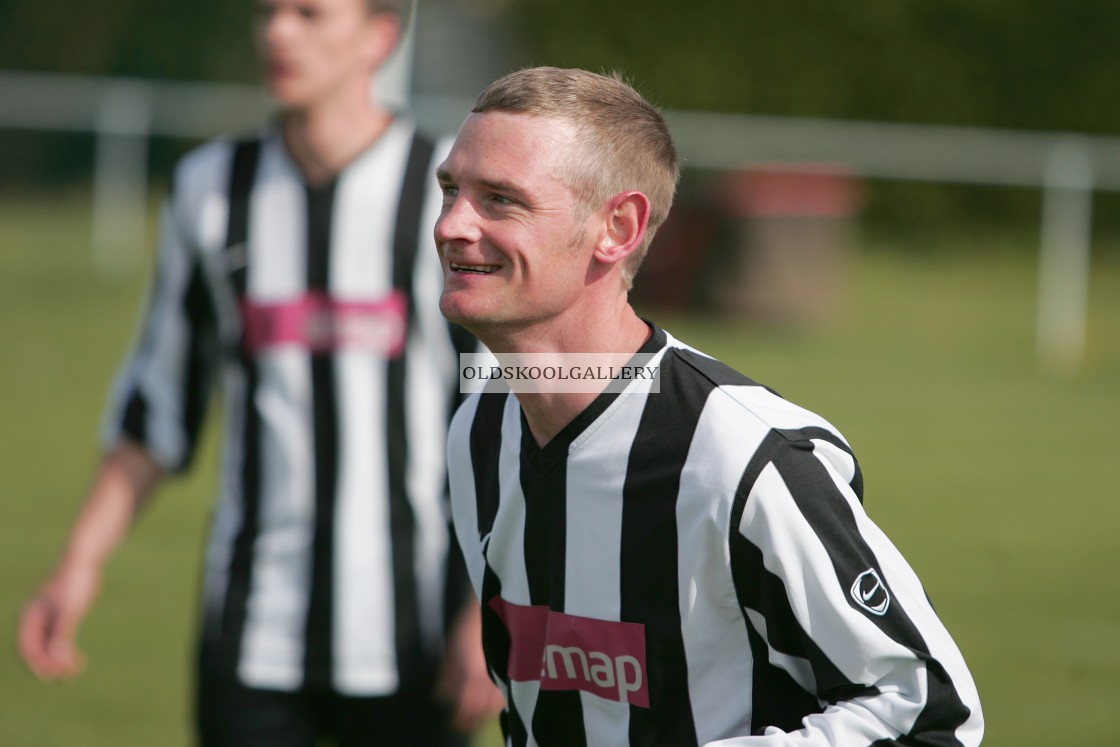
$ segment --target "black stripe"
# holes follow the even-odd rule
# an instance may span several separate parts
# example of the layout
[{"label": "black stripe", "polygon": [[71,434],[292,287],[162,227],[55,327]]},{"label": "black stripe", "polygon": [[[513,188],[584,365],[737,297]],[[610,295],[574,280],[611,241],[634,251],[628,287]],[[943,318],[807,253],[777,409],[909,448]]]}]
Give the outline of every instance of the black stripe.
[{"label": "black stripe", "polygon": [[500,494],[499,473],[500,449],[495,446],[501,442],[502,425],[508,394],[500,393],[481,393],[470,431],[470,449],[476,499],[478,532],[480,540],[490,533],[499,505]]},{"label": "black stripe", "polygon": [[661,393],[649,395],[630,450],[623,492],[622,536],[620,565],[622,621],[643,623],[645,627],[650,709],[630,705],[630,743],[636,745],[671,745],[682,747],[698,744],[692,712],[679,608],[677,523],[676,512],[681,475],[703,407],[714,386],[708,378],[699,376],[673,351],[668,351],[661,362]]},{"label": "black stripe", "polygon": [[[245,252],[248,239],[249,207],[252,186],[254,181],[262,143],[258,140],[239,141],[235,146],[232,158],[229,185],[229,209],[226,244],[227,251],[240,247]],[[241,263],[241,267],[237,268],[232,274],[232,279],[238,299],[243,297],[247,286],[248,263]]]},{"label": "black stripe", "polygon": [[[554,611],[563,612],[565,603],[566,551],[566,451],[542,450],[538,448],[522,413],[522,442],[520,452],[520,481],[525,503],[525,523],[522,549],[526,570],[530,605],[547,605]],[[540,690],[532,717],[532,731],[537,743],[545,747],[579,747],[586,744],[581,697],[578,690]]]},{"label": "black stripe", "polygon": [[457,354],[473,353],[478,350],[479,343],[476,337],[471,333],[460,325],[448,322],[449,334],[451,338],[453,346]]},{"label": "black stripe", "polygon": [[[720,361],[688,349],[674,348],[670,353],[693,369],[715,386],[763,386]],[[773,393],[769,387],[762,387]]]},{"label": "black stripe", "polygon": [[124,407],[121,426],[122,434],[138,444],[143,445],[147,443],[147,421],[148,405],[147,400],[141,391],[137,382],[128,396]]},{"label": "black stripe", "polygon": [[520,451],[520,482],[525,504],[525,528],[522,540],[530,600],[531,605],[550,605],[553,610],[563,612],[565,607],[566,511],[566,451],[563,460],[542,461],[543,452],[538,448],[522,413],[522,445]]},{"label": "black stripe", "polygon": [[421,223],[426,187],[431,176],[429,169],[434,151],[434,143],[421,133],[415,133],[408,158],[397,211],[395,228],[393,274],[395,287],[411,295],[412,287],[411,281],[418,243],[425,238],[421,236]]},{"label": "black stripe", "polygon": [[740,479],[730,516],[729,537],[732,573],[739,605],[765,617],[770,646],[782,653],[808,660],[817,684],[817,691],[810,694],[798,685],[785,671],[770,663],[766,643],[748,619],[744,617],[754,661],[752,676],[752,734],[760,734],[770,725],[787,731],[799,729],[804,716],[822,711],[816,695],[822,688],[840,690],[852,687],[800,624],[790,604],[783,581],[765,568],[762,551],[738,532],[748,496],[763,469],[770,464],[776,453],[786,442],[782,434],[771,431],[758,447]]},{"label": "black stripe", "polygon": [[201,262],[196,261],[191,275],[183,302],[183,311],[189,323],[190,336],[186,353],[182,408],[185,440],[185,449],[176,467],[176,471],[186,470],[192,462],[197,449],[201,427],[209,401],[217,351],[216,313]]},{"label": "black stripe", "polygon": [[[261,491],[261,422],[254,403],[259,380],[256,363],[241,345],[240,352],[244,386],[242,405],[242,461],[240,478],[241,524],[233,541],[220,629],[215,633],[208,631],[202,647],[204,669],[225,675],[235,675],[238,666],[250,592],[253,548],[258,534]],[[232,158],[229,185],[229,208],[226,243],[227,250],[240,246],[243,250],[248,239],[250,193],[255,179],[260,143],[254,140],[236,144]],[[243,268],[231,278],[238,296],[242,296],[247,286],[247,268]]]},{"label": "black stripe", "polygon": [[[509,693],[512,683],[508,673],[511,642],[509,632],[501,618],[489,605],[489,600],[501,598],[501,581],[488,564],[485,566],[481,592],[482,642],[487,664],[491,671],[499,677]],[[528,734],[521,716],[513,702],[509,702],[508,707],[501,719],[501,726],[505,739],[515,747],[525,747],[528,742]],[[497,501],[497,495],[487,497]]]},{"label": "black stripe", "polygon": [[[463,354],[477,353],[480,349],[480,344],[475,336],[459,325],[448,322],[448,331],[456,357],[456,364]],[[467,397],[459,391],[457,379],[449,401],[450,406],[449,419]]]},{"label": "black stripe", "polygon": [[[314,464],[315,518],[313,532],[310,583],[304,657],[304,682],[307,687],[330,687],[333,677],[333,653],[335,512],[338,484],[339,437],[338,396],[336,391],[335,362],[332,352],[312,350],[310,355]],[[334,202],[336,181],[320,187],[307,187],[307,291],[324,293],[329,291]]]},{"label": "black stripe", "polygon": [[849,484],[862,505],[864,488],[862,470],[850,446],[834,432],[820,427],[808,427],[800,429],[778,429],[778,433],[782,434],[788,439],[794,441],[808,439],[824,441],[847,453],[852,457],[854,466],[854,475]]},{"label": "black stripe", "polygon": [[[419,600],[415,567],[415,517],[407,486],[409,451],[407,427],[407,395],[408,361],[407,345],[401,355],[388,361],[385,399],[388,484],[394,584],[395,642],[398,672],[402,688],[419,686],[432,675],[434,663],[425,650],[421,634]],[[392,287],[405,295],[408,309],[406,327],[411,335],[415,320],[413,283],[425,193],[434,145],[418,133],[413,139],[407,161],[395,222],[392,267]]]},{"label": "black stripe", "polygon": [[773,726],[787,732],[793,732],[803,727],[802,719],[806,716],[824,711],[815,695],[800,687],[788,672],[769,662],[769,651],[765,641],[751,624],[746,627],[752,659],[752,672],[749,702],[743,703],[742,710],[751,712],[751,735],[762,735],[768,727]]}]

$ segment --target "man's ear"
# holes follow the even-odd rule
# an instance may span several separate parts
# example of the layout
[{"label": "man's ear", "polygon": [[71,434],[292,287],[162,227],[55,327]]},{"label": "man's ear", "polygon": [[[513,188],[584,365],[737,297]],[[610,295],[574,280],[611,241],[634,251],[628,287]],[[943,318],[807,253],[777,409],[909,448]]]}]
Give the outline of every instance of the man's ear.
[{"label": "man's ear", "polygon": [[606,264],[615,264],[627,258],[641,246],[649,220],[650,208],[649,198],[643,193],[638,191],[629,191],[615,196],[602,208],[602,228],[594,254],[595,259]]}]

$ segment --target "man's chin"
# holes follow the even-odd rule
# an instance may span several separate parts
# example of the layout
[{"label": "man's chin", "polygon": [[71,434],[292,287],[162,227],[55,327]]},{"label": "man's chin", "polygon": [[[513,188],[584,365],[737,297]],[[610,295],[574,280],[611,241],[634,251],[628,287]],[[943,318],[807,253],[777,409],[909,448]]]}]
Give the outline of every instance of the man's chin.
[{"label": "man's chin", "polygon": [[446,296],[441,297],[439,306],[442,314],[449,321],[473,332],[475,327],[485,324],[484,317],[475,310],[470,309],[463,304],[456,302]]},{"label": "man's chin", "polygon": [[266,81],[266,91],[274,106],[282,113],[297,113],[307,108],[306,95],[294,83],[283,80],[271,81]]}]

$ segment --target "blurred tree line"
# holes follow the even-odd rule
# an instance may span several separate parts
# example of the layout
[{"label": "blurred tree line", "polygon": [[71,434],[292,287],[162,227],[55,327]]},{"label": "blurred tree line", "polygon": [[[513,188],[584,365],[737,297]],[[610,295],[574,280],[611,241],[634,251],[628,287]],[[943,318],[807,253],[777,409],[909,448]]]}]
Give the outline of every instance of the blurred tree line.
[{"label": "blurred tree line", "polygon": [[1105,133],[1120,133],[1120,97],[1116,97],[1115,72],[1120,61],[1120,4],[1112,0],[880,0],[692,0],[687,3],[665,0],[601,2],[597,0],[526,0],[511,6],[524,42],[538,60],[595,68],[606,66],[627,70],[662,106],[672,108]]},{"label": "blurred tree line", "polygon": [[[508,29],[523,64],[549,64],[621,71],[657,104],[667,108],[1120,134],[1120,102],[1113,80],[1120,63],[1120,4],[1114,0],[869,0],[690,0],[419,0],[432,6],[453,4]],[[0,0],[0,69],[242,82],[257,78],[250,35],[255,0],[101,0],[96,3],[65,3],[60,0]],[[1037,215],[1037,194],[1031,190],[897,185],[874,193],[871,206],[884,221],[892,220],[891,193],[900,195],[928,220],[995,213]],[[77,153],[89,144],[78,138],[4,132],[0,155],[6,164],[4,182],[79,174]],[[155,144],[153,166],[158,175],[185,145]]]},{"label": "blurred tree line", "polygon": [[[511,4],[518,35],[535,62],[622,71],[658,104],[666,108],[1108,134],[1120,134],[1120,96],[1116,95],[1115,73],[1120,67],[1120,3],[1113,0],[889,0],[691,0],[685,3],[668,0],[526,0]],[[1040,194],[1032,189],[880,181],[869,184],[865,223],[895,229],[917,229],[925,233],[965,222],[978,228],[1015,221],[1037,226]],[[1120,198],[1097,193],[1095,216],[1098,231],[1120,232]]]}]

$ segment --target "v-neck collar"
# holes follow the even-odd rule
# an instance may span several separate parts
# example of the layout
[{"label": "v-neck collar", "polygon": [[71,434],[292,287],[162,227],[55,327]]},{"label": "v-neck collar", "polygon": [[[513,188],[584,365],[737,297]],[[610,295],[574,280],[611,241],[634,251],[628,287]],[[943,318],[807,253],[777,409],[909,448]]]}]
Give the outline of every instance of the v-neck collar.
[{"label": "v-neck collar", "polygon": [[[542,447],[537,444],[530,430],[523,408],[519,407],[521,430],[521,453],[538,474],[543,475],[565,461],[571,444],[591,425],[608,410],[622,392],[614,391],[603,391],[595,399],[559,432]],[[634,353],[635,357],[642,355],[651,355],[662,349],[667,343],[666,333],[650,320],[642,319],[651,328],[651,334],[644,344]]]}]

